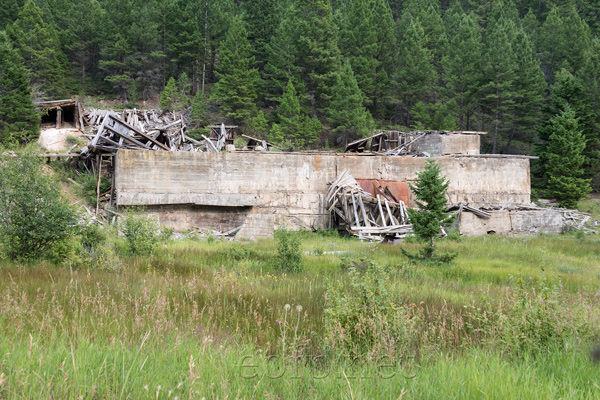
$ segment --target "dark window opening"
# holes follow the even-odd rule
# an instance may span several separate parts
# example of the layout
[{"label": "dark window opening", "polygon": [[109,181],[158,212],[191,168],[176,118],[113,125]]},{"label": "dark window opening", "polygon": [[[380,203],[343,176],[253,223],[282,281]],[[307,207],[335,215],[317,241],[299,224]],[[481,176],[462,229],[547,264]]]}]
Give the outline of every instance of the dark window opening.
[{"label": "dark window opening", "polygon": [[55,126],[56,124],[57,115],[58,111],[57,109],[51,109],[49,110],[48,110],[47,114],[42,115],[42,117],[41,121],[42,125],[50,125]]}]

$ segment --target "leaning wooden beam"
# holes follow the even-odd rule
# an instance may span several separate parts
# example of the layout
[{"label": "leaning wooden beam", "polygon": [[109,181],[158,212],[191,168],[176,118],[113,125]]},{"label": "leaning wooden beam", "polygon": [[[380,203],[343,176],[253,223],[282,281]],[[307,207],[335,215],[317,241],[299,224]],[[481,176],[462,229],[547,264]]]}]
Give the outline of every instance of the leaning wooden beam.
[{"label": "leaning wooden beam", "polygon": [[158,146],[164,150],[168,151],[170,150],[169,148],[152,137],[143,132],[139,129],[128,123],[120,119],[113,115],[112,117],[114,121],[123,125],[133,131],[137,134],[141,136],[145,139],[149,141]]},{"label": "leaning wooden beam", "polygon": [[141,142],[140,142],[133,138],[117,131],[113,128],[108,126],[105,128],[107,129],[121,137],[124,140],[148,150],[152,149],[151,148],[145,144]]}]

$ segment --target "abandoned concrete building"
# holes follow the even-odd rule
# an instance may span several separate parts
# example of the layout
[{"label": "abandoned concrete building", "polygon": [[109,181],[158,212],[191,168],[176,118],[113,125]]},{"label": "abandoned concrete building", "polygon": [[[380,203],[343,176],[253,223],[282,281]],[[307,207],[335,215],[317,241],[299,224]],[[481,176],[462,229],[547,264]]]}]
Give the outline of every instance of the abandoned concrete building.
[{"label": "abandoned concrete building", "polygon": [[[536,208],[531,202],[530,156],[480,154],[480,132],[430,132],[383,136],[379,134],[351,144],[347,153],[250,151],[202,152],[145,151],[122,149],[116,152],[114,180],[115,204],[120,207],[143,206],[148,212],[157,214],[161,223],[177,230],[200,229],[224,232],[240,228],[236,236],[242,238],[256,238],[270,236],[276,227],[283,225],[293,229],[322,229],[331,227],[332,215],[325,199],[329,184],[345,171],[362,183],[371,181],[393,183],[398,199],[409,206],[413,204],[408,185],[424,167],[426,158],[433,157],[439,161],[449,182],[448,205],[477,212],[462,212],[458,224],[459,232],[464,235],[505,234],[558,233],[565,222],[560,210]],[[391,147],[382,145],[390,137],[394,142]],[[400,148],[403,140],[405,145],[401,155],[395,150]]]}]

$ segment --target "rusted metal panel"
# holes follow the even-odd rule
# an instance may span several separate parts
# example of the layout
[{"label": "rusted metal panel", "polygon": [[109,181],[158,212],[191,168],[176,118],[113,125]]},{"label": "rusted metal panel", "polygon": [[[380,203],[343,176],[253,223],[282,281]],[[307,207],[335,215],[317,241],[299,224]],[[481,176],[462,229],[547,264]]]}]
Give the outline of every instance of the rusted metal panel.
[{"label": "rusted metal panel", "polygon": [[402,201],[407,205],[411,205],[411,193],[407,182],[377,179],[356,179],[363,190],[375,197],[379,194],[380,196],[388,198],[388,200],[397,201]]}]

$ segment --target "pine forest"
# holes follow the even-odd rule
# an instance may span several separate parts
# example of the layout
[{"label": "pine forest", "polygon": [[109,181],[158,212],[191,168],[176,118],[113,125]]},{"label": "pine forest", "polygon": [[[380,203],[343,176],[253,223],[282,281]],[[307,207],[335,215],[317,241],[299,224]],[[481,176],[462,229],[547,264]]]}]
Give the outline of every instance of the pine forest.
[{"label": "pine forest", "polygon": [[[37,136],[36,118],[30,100],[40,100],[82,96],[115,100],[130,108],[153,102],[163,109],[185,111],[194,127],[223,122],[239,125],[246,133],[294,148],[337,148],[380,129],[485,131],[482,153],[539,155],[540,159],[532,165],[533,182],[549,194],[566,189],[555,178],[559,175],[590,182],[594,190],[600,188],[599,167],[600,141],[600,5],[597,1],[553,0],[488,1],[474,0],[140,0],[3,0],[0,12],[0,143],[25,142]],[[564,159],[566,151],[575,151],[577,163],[549,162]]]}]

